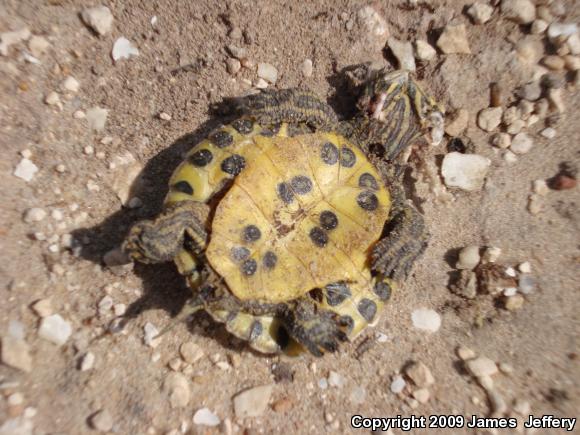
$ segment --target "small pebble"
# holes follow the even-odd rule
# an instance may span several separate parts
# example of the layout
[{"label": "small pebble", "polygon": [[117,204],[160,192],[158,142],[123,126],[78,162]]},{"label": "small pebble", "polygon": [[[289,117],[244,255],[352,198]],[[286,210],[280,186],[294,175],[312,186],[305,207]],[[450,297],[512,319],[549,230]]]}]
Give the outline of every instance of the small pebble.
[{"label": "small pebble", "polygon": [[170,372],[167,376],[163,384],[163,388],[168,395],[170,404],[172,408],[183,408],[187,406],[191,398],[191,392],[189,382],[183,374],[176,372]]},{"label": "small pebble", "polygon": [[336,372],[332,371],[329,372],[328,380],[328,384],[331,386],[338,388],[342,388],[345,384],[345,380],[343,376]]},{"label": "small pebble", "polygon": [[533,34],[539,34],[543,33],[547,30],[548,26],[548,23],[544,20],[540,19],[536,19],[532,24],[530,31]]},{"label": "small pebble", "polygon": [[278,76],[278,70],[272,65],[268,63],[260,62],[258,65],[258,69],[257,73],[259,78],[261,78],[265,80],[271,84],[275,84],[277,80]]},{"label": "small pebble", "polygon": [[468,191],[475,191],[481,189],[488,171],[491,164],[491,160],[482,156],[474,154],[464,154],[457,152],[450,152],[444,156],[441,170],[446,186],[451,187],[456,187]]},{"label": "small pebble", "polygon": [[83,148],[83,153],[86,155],[90,155],[94,154],[94,147],[90,145],[88,145]]},{"label": "small pebble", "polygon": [[501,5],[501,11],[503,16],[508,19],[514,21],[519,24],[528,24],[533,22],[536,17],[536,8],[532,1],[528,0],[502,0]]},{"label": "small pebble", "polygon": [[464,109],[459,109],[454,115],[453,119],[445,123],[445,133],[452,137],[455,137],[460,135],[464,132],[467,127],[469,119],[469,112]]},{"label": "small pebble", "polygon": [[78,92],[79,88],[80,88],[80,84],[74,77],[68,76],[62,83],[62,88],[64,91],[68,91],[74,93]]},{"label": "small pebble", "polygon": [[165,112],[161,112],[160,114],[159,112],[159,117],[161,120],[168,121],[169,121],[173,118],[169,114]]},{"label": "small pebble", "polygon": [[558,71],[562,70],[565,66],[565,62],[563,58],[559,56],[553,55],[548,55],[550,56],[545,56],[542,60],[542,64],[551,70]]},{"label": "small pebble", "polygon": [[498,369],[496,363],[490,359],[485,357],[477,357],[477,358],[466,361],[466,366],[470,373],[476,377],[491,376],[497,373]]},{"label": "small pebble", "polygon": [[72,327],[69,322],[65,320],[58,314],[53,314],[42,319],[38,332],[38,336],[59,346],[64,345],[72,333]]},{"label": "small pebble", "polygon": [[561,113],[565,112],[565,107],[562,95],[562,89],[558,88],[559,89],[548,89],[548,99],[550,106],[556,110],[557,112]]},{"label": "small pebble", "polygon": [[498,364],[498,367],[501,372],[505,374],[510,374],[514,372],[514,368],[510,365],[502,362]]},{"label": "small pebble", "polygon": [[483,3],[474,3],[467,9],[467,13],[474,23],[480,25],[485,23],[489,21],[493,13],[494,9],[493,7],[487,4]]},{"label": "small pebble", "polygon": [[33,35],[28,42],[28,46],[30,51],[33,56],[38,58],[48,51],[50,45],[49,41],[45,38],[41,36]]},{"label": "small pebble", "polygon": [[85,112],[81,110],[76,110],[78,111],[73,112],[73,118],[76,119],[85,119],[86,117],[86,116]]},{"label": "small pebble", "polygon": [[365,388],[361,386],[355,386],[351,391],[349,397],[350,402],[356,405],[359,405],[364,403],[365,402],[367,393]]},{"label": "small pebble", "polygon": [[44,210],[40,208],[35,207],[35,208],[28,209],[24,215],[24,221],[27,223],[32,223],[39,222],[43,220],[47,217],[47,212]]},{"label": "small pebble", "polygon": [[456,267],[458,269],[465,269],[472,270],[478,265],[480,261],[479,246],[475,245],[467,246],[460,250]]},{"label": "small pebble", "polygon": [[37,301],[31,306],[32,310],[41,318],[47,317],[53,314],[53,311],[51,301],[48,297]]},{"label": "small pebble", "polygon": [[543,211],[545,201],[544,200],[542,196],[535,194],[530,194],[528,200],[528,204],[527,208],[529,212],[533,215],[536,215]]},{"label": "small pebble", "polygon": [[110,295],[106,295],[99,301],[98,306],[98,310],[100,315],[103,315],[109,313],[112,308],[114,303],[112,298]]},{"label": "small pebble", "polygon": [[461,360],[466,361],[475,358],[476,354],[473,350],[465,346],[459,346],[456,350],[456,352],[458,356]]},{"label": "small pebble", "polygon": [[509,134],[505,133],[497,133],[495,134],[494,134],[491,140],[492,145],[493,145],[501,149],[508,149],[511,144],[511,137]]},{"label": "small pebble", "polygon": [[530,262],[526,261],[519,264],[518,267],[519,272],[522,273],[526,274],[531,273],[531,266]]},{"label": "small pebble", "polygon": [[504,160],[509,164],[517,162],[518,159],[516,154],[509,150],[506,150],[504,154],[503,155]]},{"label": "small pebble", "polygon": [[434,332],[438,331],[441,325],[441,318],[439,314],[433,310],[421,308],[413,311],[411,316],[414,327],[420,330],[430,332]]},{"label": "small pebble", "polygon": [[86,111],[86,117],[88,125],[91,130],[100,131],[104,130],[108,114],[108,110],[98,107],[92,107]]},{"label": "small pebble", "polygon": [[313,63],[311,59],[305,59],[302,65],[301,71],[303,76],[307,78],[312,76],[313,72]]},{"label": "small pebble", "polygon": [[144,343],[148,346],[152,347],[152,348],[156,347],[159,343],[162,337],[157,337],[160,331],[152,323],[148,322],[144,326]]},{"label": "small pebble", "polygon": [[504,304],[505,308],[509,311],[514,311],[520,309],[523,305],[525,301],[525,300],[523,296],[519,294],[515,294],[515,295],[507,297],[504,300]]},{"label": "small pebble", "polygon": [[556,135],[556,131],[554,128],[548,127],[544,129],[540,132],[540,134],[541,136],[547,139],[553,139]]},{"label": "small pebble", "polygon": [[547,195],[549,192],[549,188],[547,182],[544,180],[540,179],[538,180],[534,180],[532,189],[534,193],[543,196]]},{"label": "small pebble", "polygon": [[444,29],[437,41],[437,45],[443,53],[448,54],[458,53],[459,54],[470,54],[471,52],[467,36],[466,28],[464,24],[452,25],[448,24]]},{"label": "small pebble", "polygon": [[398,375],[394,377],[392,383],[391,381],[390,390],[391,392],[397,394],[402,392],[406,385],[406,383],[402,376]]},{"label": "small pebble", "polygon": [[228,58],[226,61],[226,68],[227,72],[231,75],[235,75],[240,71],[241,67],[241,63],[238,59],[234,58]]},{"label": "small pebble", "polygon": [[321,378],[320,380],[319,378],[318,384],[319,388],[324,390],[328,388],[328,380],[325,378]]},{"label": "small pebble", "polygon": [[109,33],[112,27],[113,20],[113,16],[109,8],[105,6],[99,6],[95,7],[86,9],[81,12],[81,17],[84,23],[92,29],[101,36]]},{"label": "small pebble", "polygon": [[547,34],[550,39],[554,40],[561,37],[569,37],[575,34],[578,34],[578,28],[577,24],[573,23],[561,23],[556,21],[549,25]]},{"label": "small pebble", "polygon": [[111,53],[112,57],[115,62],[122,59],[128,59],[133,56],[139,56],[139,51],[129,40],[124,37],[119,37],[115,42]]},{"label": "small pebble", "polygon": [[383,41],[387,38],[389,33],[388,26],[386,21],[379,12],[377,12],[373,6],[368,5],[361,8],[357,13],[357,19],[369,34],[369,35],[382,41]]},{"label": "small pebble", "polygon": [[32,369],[32,359],[28,345],[24,339],[11,336],[6,336],[2,338],[1,354],[0,355],[2,363],[19,370],[26,372],[30,372]]},{"label": "small pebble", "polygon": [[45,98],[45,103],[52,106],[60,106],[61,104],[60,98],[59,94],[53,91],[48,94]]},{"label": "small pebble", "polygon": [[503,109],[500,107],[492,107],[490,108],[484,109],[479,112],[477,120],[477,123],[480,128],[485,131],[490,132],[496,129],[500,124],[502,120]]},{"label": "small pebble", "polygon": [[245,390],[239,393],[233,398],[234,410],[236,417],[240,419],[250,417],[257,417],[263,414],[267,407],[272,394],[273,386],[271,385],[264,385]]},{"label": "small pebble", "polygon": [[506,130],[508,134],[515,135],[521,132],[521,130],[525,128],[527,124],[526,123],[525,121],[521,120],[517,120],[508,126]]},{"label": "small pebble", "polygon": [[83,355],[80,361],[79,367],[80,371],[86,371],[90,370],[94,367],[95,359],[95,355],[91,352],[87,352],[87,353]]},{"label": "small pebble", "polygon": [[33,181],[32,180],[39,169],[32,161],[27,158],[22,158],[18,164],[15,168],[13,174],[17,177],[27,182]]},{"label": "small pebble", "polygon": [[101,432],[108,432],[112,430],[114,423],[113,419],[110,413],[106,410],[100,410],[92,415],[90,419],[90,423],[93,428]]},{"label": "small pebble", "polygon": [[228,52],[235,58],[241,61],[242,59],[247,58],[247,51],[245,48],[241,48],[235,45],[229,45],[226,47]]},{"label": "small pebble", "polygon": [[437,53],[435,49],[425,40],[416,40],[415,43],[415,54],[417,59],[421,61],[425,61],[426,62],[434,59]]},{"label": "small pebble", "polygon": [[423,388],[413,391],[412,395],[419,403],[424,404],[428,402],[430,398],[430,394],[429,390],[425,388]]},{"label": "small pebble", "polygon": [[254,85],[257,89],[266,89],[268,86],[268,82],[262,78],[258,78]]},{"label": "small pebble", "polygon": [[518,289],[514,287],[508,287],[503,290],[503,295],[507,297],[509,297],[513,296],[517,293]]},{"label": "small pebble", "polygon": [[519,133],[514,136],[510,148],[512,152],[519,155],[528,153],[534,145],[532,138],[528,134],[524,133]]},{"label": "small pebble", "polygon": [[275,412],[284,413],[288,412],[289,411],[293,408],[293,401],[288,398],[282,398],[273,403],[272,408]]},{"label": "small pebble", "polygon": [[405,374],[413,381],[415,385],[421,388],[427,387],[434,384],[435,380],[430,370],[424,363],[420,362],[415,362],[406,368]]},{"label": "small pebble", "polygon": [[118,303],[113,306],[113,311],[115,316],[121,316],[125,314],[127,309],[127,307],[126,305],[122,303]]},{"label": "small pebble", "polygon": [[387,42],[388,46],[397,60],[398,62],[398,69],[414,72],[416,68],[415,63],[412,44],[407,41],[401,41],[395,38],[391,37]]}]

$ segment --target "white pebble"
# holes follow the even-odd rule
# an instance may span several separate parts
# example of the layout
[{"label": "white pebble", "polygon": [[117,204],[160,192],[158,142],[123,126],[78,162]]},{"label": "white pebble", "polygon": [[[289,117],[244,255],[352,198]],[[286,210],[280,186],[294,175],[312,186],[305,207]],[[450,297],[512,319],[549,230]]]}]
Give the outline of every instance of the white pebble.
[{"label": "white pebble", "polygon": [[458,269],[467,269],[472,270],[479,264],[480,260],[479,250],[480,250],[479,246],[475,245],[465,246],[459,253],[458,260],[456,267]]},{"label": "white pebble", "polygon": [[193,419],[193,423],[197,425],[201,425],[205,426],[214,427],[220,425],[220,418],[207,408],[201,408],[194,413]]},{"label": "white pebble", "polygon": [[94,147],[90,145],[88,145],[83,148],[84,155],[90,155],[94,154]]},{"label": "white pebble", "polygon": [[64,216],[61,210],[57,209],[54,209],[51,213],[51,217],[56,221],[62,221],[64,217]]},{"label": "white pebble", "polygon": [[115,41],[112,52],[112,57],[115,62],[121,59],[128,59],[132,56],[139,56],[139,51],[129,40],[124,37],[120,37]]},{"label": "white pebble", "polygon": [[318,385],[320,389],[327,389],[328,387],[328,382],[326,378],[322,378],[318,380]]},{"label": "white pebble", "polygon": [[101,315],[108,313],[112,308],[114,303],[112,297],[108,295],[106,295],[99,301],[98,306],[98,310]]},{"label": "white pebble", "polygon": [[517,162],[518,159],[516,154],[509,150],[506,150],[504,154],[503,155],[504,160],[509,164]]},{"label": "white pebble", "polygon": [[477,118],[477,123],[479,127],[485,131],[490,132],[496,129],[500,124],[502,120],[503,110],[501,107],[493,107],[491,108],[487,108],[480,111]]},{"label": "white pebble", "polygon": [[528,134],[524,133],[519,133],[514,136],[511,144],[510,149],[513,153],[518,154],[524,154],[530,151],[534,144],[532,138]]},{"label": "white pebble", "polygon": [[548,127],[544,129],[540,132],[540,134],[541,136],[548,139],[553,139],[556,135],[556,131],[554,128]]},{"label": "white pebble", "polygon": [[78,110],[73,113],[73,118],[76,119],[85,119],[86,117],[86,116],[85,112],[81,110]]},{"label": "white pebble", "polygon": [[505,274],[510,277],[515,277],[518,275],[513,267],[507,267],[505,270]]},{"label": "white pebble", "polygon": [[65,320],[58,314],[55,314],[50,316],[43,318],[38,331],[38,335],[42,338],[55,344],[60,345],[64,345],[72,333],[72,327],[69,322]]},{"label": "white pebble", "polygon": [[80,371],[86,371],[91,370],[94,366],[95,359],[95,355],[92,352],[88,352],[81,358],[79,366]]},{"label": "white pebble", "polygon": [[117,316],[121,316],[125,314],[127,308],[125,304],[121,303],[120,303],[113,305],[113,311],[116,317]]},{"label": "white pebble", "polygon": [[445,183],[449,187],[457,187],[464,190],[473,191],[481,189],[491,163],[490,159],[476,154],[464,154],[457,152],[451,152],[445,155],[442,165],[442,173]]},{"label": "white pebble", "polygon": [[483,24],[490,20],[492,13],[493,15],[494,8],[488,4],[482,3],[475,3],[467,9],[467,13],[472,19],[475,24]]},{"label": "white pebble", "polygon": [[98,107],[93,107],[88,109],[86,113],[86,117],[90,130],[101,131],[104,129],[106,122],[108,114],[108,110]]},{"label": "white pebble", "polygon": [[80,87],[80,83],[73,77],[69,76],[63,81],[62,86],[63,90],[68,91],[74,93],[78,92],[78,91]]},{"label": "white pebble", "polygon": [[441,318],[439,314],[433,310],[421,308],[413,311],[412,316],[412,321],[415,328],[429,332],[434,332],[438,331],[441,325]]},{"label": "white pebble", "polygon": [[53,91],[52,90],[45,98],[45,103],[52,106],[60,106],[61,104],[60,98],[59,94]]},{"label": "white pebble", "polygon": [[514,287],[507,287],[509,288],[505,288],[503,291],[504,296],[509,297],[514,296],[517,292],[518,289]]},{"label": "white pebble", "polygon": [[536,17],[536,12],[535,5],[529,0],[502,0],[501,5],[501,11],[503,16],[520,24],[528,24],[534,21]]},{"label": "white pebble", "polygon": [[390,385],[390,391],[393,393],[397,394],[402,392],[406,385],[406,383],[402,376],[398,375],[393,378],[393,379]]},{"label": "white pebble", "polygon": [[35,302],[31,307],[34,312],[40,317],[42,318],[47,317],[53,314],[53,310],[51,304],[51,300],[48,298],[44,298],[46,299],[41,299]]},{"label": "white pebble", "polygon": [[531,263],[528,261],[526,261],[519,264],[518,267],[519,272],[527,274],[527,273],[531,273],[532,269],[531,267]]},{"label": "white pebble", "polygon": [[311,59],[305,59],[302,65],[302,73],[304,77],[311,77],[313,73],[313,63]]},{"label": "white pebble", "polygon": [[272,65],[268,63],[260,62],[258,65],[258,69],[257,73],[259,77],[265,80],[271,84],[275,84],[277,80],[278,76],[278,70]]},{"label": "white pebble", "polygon": [[16,177],[20,178],[29,183],[34,177],[34,176],[39,170],[37,166],[30,160],[26,158],[22,158],[16,167],[13,173]]},{"label": "white pebble", "polygon": [[437,41],[437,45],[444,54],[451,54],[455,53],[460,54],[470,54],[471,52],[468,39],[467,38],[467,32],[464,24],[460,24],[454,25],[448,24],[444,29]]},{"label": "white pebble", "polygon": [[548,28],[547,34],[550,39],[556,39],[560,37],[568,37],[578,33],[578,28],[577,24],[573,23],[565,23],[553,22]]},{"label": "white pebble", "polygon": [[46,211],[40,208],[34,208],[28,209],[24,216],[24,221],[27,223],[39,222],[45,219],[47,215]]},{"label": "white pebble", "polygon": [[497,373],[498,369],[496,363],[490,359],[485,357],[479,357],[474,359],[466,361],[466,367],[475,377],[491,376]]},{"label": "white pebble", "polygon": [[161,337],[157,337],[159,331],[152,323],[148,322],[144,326],[144,340],[145,344],[153,348],[159,344]]},{"label": "white pebble", "polygon": [[165,112],[161,112],[159,115],[159,118],[162,120],[168,121],[172,119],[171,115]]},{"label": "white pebble", "polygon": [[100,35],[105,35],[111,30],[113,21],[113,16],[110,10],[105,6],[99,6],[95,7],[86,9],[81,12],[81,17],[84,23],[91,28]]},{"label": "white pebble", "polygon": [[390,49],[398,62],[398,69],[414,72],[416,68],[414,57],[412,44],[407,41],[401,41],[392,37],[388,39],[387,44]]},{"label": "white pebble", "polygon": [[328,381],[329,385],[334,387],[339,388],[343,387],[345,383],[345,380],[343,376],[336,372],[332,371],[329,372]]},{"label": "white pebble", "polygon": [[532,189],[534,193],[538,194],[539,195],[544,196],[548,194],[550,190],[548,186],[546,181],[542,179],[538,179],[540,180],[534,180]]},{"label": "white pebble", "polygon": [[416,40],[415,43],[415,54],[418,60],[425,61],[430,61],[435,57],[437,53],[435,49],[426,41],[422,40]]},{"label": "white pebble", "polygon": [[45,53],[49,49],[50,45],[49,41],[45,38],[41,36],[34,35],[29,39],[28,46],[30,51],[33,56],[38,58]]}]

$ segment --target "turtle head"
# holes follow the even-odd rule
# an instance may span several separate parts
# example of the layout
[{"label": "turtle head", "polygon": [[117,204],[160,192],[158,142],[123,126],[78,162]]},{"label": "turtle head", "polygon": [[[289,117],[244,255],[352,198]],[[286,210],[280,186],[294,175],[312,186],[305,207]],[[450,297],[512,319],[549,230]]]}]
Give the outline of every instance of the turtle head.
[{"label": "turtle head", "polygon": [[401,70],[386,72],[385,69],[375,70],[368,69],[367,78],[362,87],[362,93],[357,103],[357,107],[362,118],[368,120],[376,140],[384,146],[386,157],[390,159],[395,157],[405,148],[410,145],[421,136],[426,135],[432,144],[436,145],[442,140],[444,123],[444,109],[430,96],[424,92],[407,71]]}]

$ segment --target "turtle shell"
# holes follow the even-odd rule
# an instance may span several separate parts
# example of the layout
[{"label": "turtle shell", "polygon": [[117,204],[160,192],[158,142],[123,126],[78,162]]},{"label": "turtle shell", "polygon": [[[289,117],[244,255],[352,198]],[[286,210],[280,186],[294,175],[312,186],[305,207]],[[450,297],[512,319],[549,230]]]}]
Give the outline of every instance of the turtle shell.
[{"label": "turtle shell", "polygon": [[206,252],[207,261],[224,279],[232,293],[241,300],[255,300],[267,302],[281,302],[295,299],[316,288],[322,288],[331,282],[368,282],[369,252],[380,236],[390,208],[390,197],[375,168],[361,151],[341,136],[331,133],[315,133],[291,137],[254,136],[250,145],[243,148],[252,152],[252,157],[245,160],[245,166],[217,205],[212,223],[211,236]]}]

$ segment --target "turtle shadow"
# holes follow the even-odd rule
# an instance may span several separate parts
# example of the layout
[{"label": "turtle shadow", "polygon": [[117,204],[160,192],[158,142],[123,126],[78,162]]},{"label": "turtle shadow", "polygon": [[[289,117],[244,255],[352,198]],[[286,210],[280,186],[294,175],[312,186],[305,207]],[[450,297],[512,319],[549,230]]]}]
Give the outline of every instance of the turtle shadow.
[{"label": "turtle shadow", "polygon": [[[106,268],[114,275],[123,276],[130,270],[132,264],[107,267],[104,262],[104,255],[119,248],[133,224],[140,220],[155,217],[162,209],[163,202],[168,190],[170,176],[188,151],[200,142],[213,130],[222,124],[230,121],[232,117],[228,115],[228,110],[223,108],[225,101],[210,109],[210,118],[193,131],[180,137],[149,160],[135,179],[129,190],[129,198],[142,198],[143,206],[136,208],[121,207],[98,224],[90,227],[76,229],[71,233],[76,244],[74,251],[81,258]],[[142,292],[138,299],[130,304],[122,319],[124,325],[147,310],[161,309],[167,312],[173,317],[180,313],[186,302],[191,296],[191,291],[187,286],[184,278],[177,271],[173,263],[149,265],[135,263],[132,270],[142,280]]]}]

